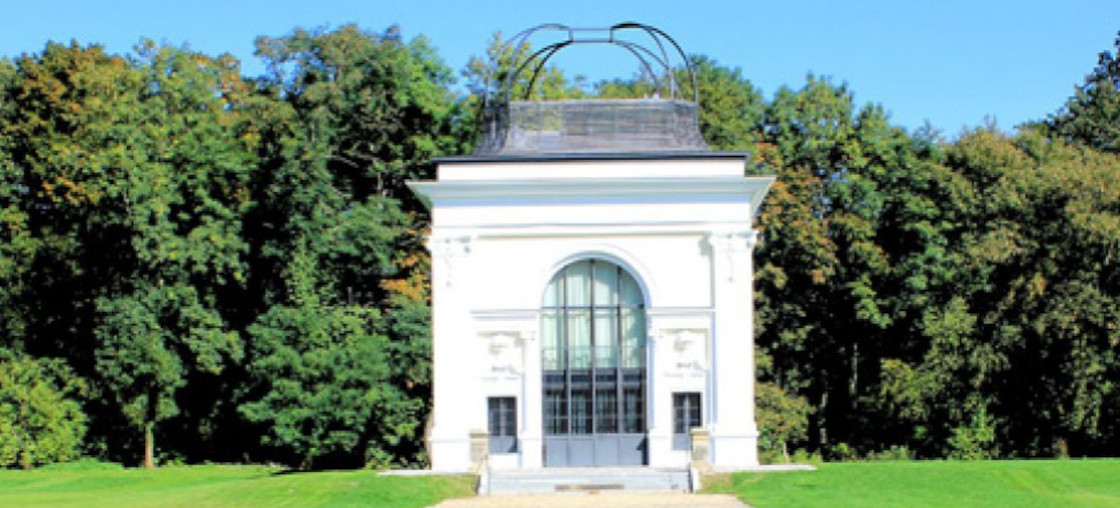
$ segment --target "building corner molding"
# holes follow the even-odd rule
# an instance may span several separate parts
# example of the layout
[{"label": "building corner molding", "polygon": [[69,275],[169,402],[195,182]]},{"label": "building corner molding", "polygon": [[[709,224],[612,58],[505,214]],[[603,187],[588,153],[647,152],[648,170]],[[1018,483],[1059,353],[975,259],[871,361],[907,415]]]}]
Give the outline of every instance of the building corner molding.
[{"label": "building corner molding", "polygon": [[714,259],[717,263],[717,266],[721,266],[729,281],[735,281],[747,274],[742,273],[746,268],[740,261],[745,257],[750,257],[759,240],[759,234],[753,229],[745,230],[723,230],[709,231],[704,238],[710,248]]},{"label": "building corner molding", "polygon": [[427,247],[432,256],[433,263],[442,263],[444,270],[443,285],[449,287],[455,284],[458,269],[470,256],[476,235],[444,235],[434,234],[427,240]]}]

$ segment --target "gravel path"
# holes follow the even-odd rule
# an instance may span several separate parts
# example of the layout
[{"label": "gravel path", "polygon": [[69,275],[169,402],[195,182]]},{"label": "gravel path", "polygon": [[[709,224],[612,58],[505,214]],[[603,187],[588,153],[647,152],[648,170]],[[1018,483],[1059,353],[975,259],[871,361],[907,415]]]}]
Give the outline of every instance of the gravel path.
[{"label": "gravel path", "polygon": [[511,495],[484,496],[443,501],[431,508],[750,508],[732,496],[728,495],[699,495],[679,493],[615,493],[589,494],[570,493],[562,494]]}]

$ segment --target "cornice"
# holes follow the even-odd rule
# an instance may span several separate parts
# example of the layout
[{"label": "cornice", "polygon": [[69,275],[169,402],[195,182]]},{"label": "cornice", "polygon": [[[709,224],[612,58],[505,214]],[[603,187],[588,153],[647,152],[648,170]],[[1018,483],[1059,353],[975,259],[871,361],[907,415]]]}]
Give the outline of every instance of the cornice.
[{"label": "cornice", "polygon": [[462,206],[605,203],[616,202],[666,202],[749,201],[756,210],[774,180],[774,176],[706,176],[702,177],[640,177],[520,179],[500,181],[488,180],[463,180],[428,182],[408,182],[409,186],[432,206]]},{"label": "cornice", "polygon": [[713,152],[709,151],[666,151],[664,152],[604,152],[523,154],[451,156],[432,159],[436,164],[461,164],[505,162],[532,162],[536,163],[584,161],[657,160],[691,160],[736,159],[747,160],[750,156],[750,152],[736,151]]}]

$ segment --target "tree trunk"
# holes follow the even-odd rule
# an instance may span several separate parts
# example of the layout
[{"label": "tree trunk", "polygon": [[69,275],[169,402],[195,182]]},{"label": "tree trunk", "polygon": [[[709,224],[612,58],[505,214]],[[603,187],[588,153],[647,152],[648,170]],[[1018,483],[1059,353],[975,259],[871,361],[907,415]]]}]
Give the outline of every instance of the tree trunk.
[{"label": "tree trunk", "polygon": [[[159,392],[153,382],[148,387],[148,394],[146,402],[146,418],[144,422],[144,467],[147,469],[155,469],[154,456],[154,429],[158,414]],[[158,282],[162,287],[162,279]]]},{"label": "tree trunk", "polygon": [[155,469],[154,458],[154,421],[149,421],[145,423],[144,438],[144,467],[147,469]]},{"label": "tree trunk", "polygon": [[429,467],[432,459],[431,435],[434,425],[434,411],[430,410],[427,416],[423,434],[423,444]]},{"label": "tree trunk", "polygon": [[853,414],[858,410],[858,399],[859,391],[858,387],[859,377],[859,344],[855,342],[852,346],[851,368],[849,382],[849,398],[850,408]]},{"label": "tree trunk", "polygon": [[826,453],[827,447],[829,442],[827,428],[827,419],[826,415],[828,410],[828,399],[827,384],[821,393],[818,412],[819,444],[822,454]]}]

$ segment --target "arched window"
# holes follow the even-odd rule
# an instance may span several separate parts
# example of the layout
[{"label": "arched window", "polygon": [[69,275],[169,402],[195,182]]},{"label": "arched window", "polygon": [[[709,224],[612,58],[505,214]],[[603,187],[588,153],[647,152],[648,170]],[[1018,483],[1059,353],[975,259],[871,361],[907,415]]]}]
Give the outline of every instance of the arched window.
[{"label": "arched window", "polygon": [[[542,355],[544,402],[544,431],[547,436],[573,436],[597,434],[643,434],[645,430],[645,380],[646,358],[645,301],[637,282],[626,270],[611,262],[593,259],[575,262],[565,267],[554,276],[546,290],[542,307]],[[619,463],[642,463],[644,457],[619,457]],[[548,458],[555,465],[580,465],[575,461],[566,459],[563,464]],[[566,445],[566,457],[572,458],[571,445]]]}]

